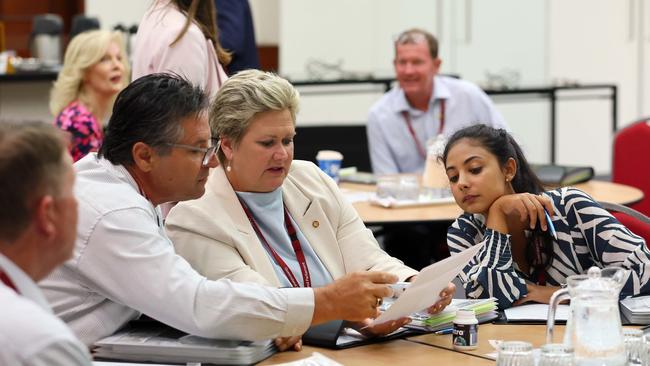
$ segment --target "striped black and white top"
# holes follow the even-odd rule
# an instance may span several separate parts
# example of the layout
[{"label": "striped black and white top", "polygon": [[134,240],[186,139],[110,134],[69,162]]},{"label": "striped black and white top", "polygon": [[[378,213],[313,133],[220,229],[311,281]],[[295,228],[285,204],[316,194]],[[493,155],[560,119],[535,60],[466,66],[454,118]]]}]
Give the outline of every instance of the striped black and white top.
[{"label": "striped black and white top", "polygon": [[[586,273],[591,266],[605,267],[612,266],[620,266],[630,270],[630,274],[621,293],[621,298],[641,294],[650,294],[650,253],[643,239],[632,233],[587,194],[575,188],[565,187],[542,193],[552,200],[554,209],[550,216],[559,238],[553,241],[553,253],[550,265],[546,270],[546,284],[557,286],[565,283],[567,276]],[[486,228],[484,215],[464,213],[452,225],[448,231],[448,245],[452,255],[484,241],[484,246],[459,275],[469,298],[479,298],[496,297],[501,309],[510,307],[514,301],[524,296],[527,292],[526,281],[538,283],[531,273],[526,274],[521,272],[513,260],[510,245],[510,235],[505,234]]]}]

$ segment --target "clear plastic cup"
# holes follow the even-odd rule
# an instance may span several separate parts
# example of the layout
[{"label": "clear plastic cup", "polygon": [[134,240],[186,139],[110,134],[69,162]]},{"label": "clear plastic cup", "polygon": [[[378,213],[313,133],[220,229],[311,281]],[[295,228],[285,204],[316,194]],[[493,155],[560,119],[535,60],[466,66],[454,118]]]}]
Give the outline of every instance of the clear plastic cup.
[{"label": "clear plastic cup", "polygon": [[641,329],[637,329],[623,328],[623,334],[627,361],[627,365],[642,365],[643,361],[644,345],[643,332]]},{"label": "clear plastic cup", "polygon": [[420,189],[419,176],[407,174],[399,176],[399,186],[396,198],[399,200],[409,200],[418,201],[420,193]]},{"label": "clear plastic cup", "polygon": [[555,343],[547,344],[541,347],[540,358],[537,366],[574,366],[574,357],[573,348],[569,346],[563,344]]},{"label": "clear plastic cup", "polygon": [[506,341],[499,344],[498,348],[498,352],[496,366],[534,366],[534,361],[532,351],[532,344],[528,342],[516,341]]}]

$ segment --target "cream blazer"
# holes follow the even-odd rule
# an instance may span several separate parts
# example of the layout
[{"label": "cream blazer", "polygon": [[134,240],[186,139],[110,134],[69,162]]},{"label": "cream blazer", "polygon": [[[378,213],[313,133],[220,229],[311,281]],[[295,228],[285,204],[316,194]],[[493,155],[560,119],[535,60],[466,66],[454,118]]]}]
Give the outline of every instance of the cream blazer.
[{"label": "cream blazer", "polygon": [[[196,270],[210,279],[228,278],[240,282],[254,282],[277,287],[281,285],[274,270],[273,265],[244,212],[221,166],[212,171],[207,183],[205,194],[199,199],[180,203],[172,209],[166,221],[166,229],[178,253],[187,259]],[[334,279],[355,271],[373,270],[390,272],[398,276],[401,281],[418,273],[397,259],[390,256],[379,247],[370,230],[366,228],[356,211],[340,192],[338,186],[313,163],[297,160],[292,163],[290,171],[283,184],[283,197],[286,207],[313,249]]]}]

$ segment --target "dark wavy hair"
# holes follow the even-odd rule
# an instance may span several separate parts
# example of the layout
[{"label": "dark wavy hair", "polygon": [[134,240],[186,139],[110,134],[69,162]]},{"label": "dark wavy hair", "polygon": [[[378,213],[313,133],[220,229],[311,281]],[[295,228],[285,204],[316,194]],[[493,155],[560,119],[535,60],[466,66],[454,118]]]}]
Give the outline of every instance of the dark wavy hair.
[{"label": "dark wavy hair", "polygon": [[165,143],[176,142],[182,137],[183,131],[181,120],[191,116],[197,116],[207,111],[209,101],[207,96],[200,87],[192,85],[189,81],[178,75],[170,73],[158,73],[144,76],[135,80],[118,94],[99,154],[114,164],[119,164],[128,166],[133,164],[132,148],[138,142],[143,142],[150,146],[154,147],[159,154],[164,155],[168,153],[170,149]]},{"label": "dark wavy hair", "polygon": [[477,124],[462,129],[453,134],[448,141],[442,156],[442,162],[446,167],[448,154],[451,148],[462,139],[469,139],[479,143],[484,148],[496,157],[499,162],[503,167],[511,157],[515,160],[517,168],[516,173],[512,180],[512,184],[513,188],[516,193],[528,193],[539,194],[544,191],[543,185],[531,168],[520,147],[511,135],[505,129],[498,129],[482,124]]},{"label": "dark wavy hair", "polygon": [[[477,124],[462,129],[454,133],[448,141],[441,158],[442,162],[446,166],[449,152],[451,148],[463,139],[467,139],[477,143],[496,157],[502,168],[510,158],[514,159],[517,169],[511,183],[515,193],[526,193],[539,194],[544,191],[544,186],[534,172],[527,161],[521,148],[510,134],[505,129],[498,129],[482,124]],[[550,267],[553,250],[552,240],[549,234],[540,230],[538,225],[529,239],[526,251],[526,257],[530,264],[538,270]],[[539,248],[542,254],[540,259],[536,253]]]}]

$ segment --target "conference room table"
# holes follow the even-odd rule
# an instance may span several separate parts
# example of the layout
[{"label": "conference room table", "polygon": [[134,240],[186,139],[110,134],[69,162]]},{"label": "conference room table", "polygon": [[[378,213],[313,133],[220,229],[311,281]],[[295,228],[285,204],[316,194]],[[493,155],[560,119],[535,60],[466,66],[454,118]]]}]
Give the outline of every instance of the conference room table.
[{"label": "conference room table", "polygon": [[[373,205],[367,201],[360,201],[352,203],[366,225],[376,225],[400,223],[442,222],[455,220],[462,212],[455,202],[425,206],[413,207],[387,208]],[[643,192],[637,188],[621,184],[603,181],[592,180],[587,182],[574,185],[574,187],[582,190],[598,201],[601,201],[626,205],[632,204],[643,199]],[[343,182],[339,185],[344,193],[349,194],[356,192],[373,192],[377,189],[375,185],[361,184]]]},{"label": "conference room table", "polygon": [[[489,340],[512,341],[516,340],[529,342],[536,348],[546,343],[546,326],[539,324],[532,325],[514,324],[480,324],[478,330],[478,349],[469,351],[457,351],[452,348],[452,335],[444,335],[428,334],[411,337],[401,340],[396,340],[342,350],[333,350],[316,347],[305,346],[301,352],[285,352],[279,353],[264,361],[259,365],[271,365],[298,360],[309,356],[314,352],[320,353],[344,365],[422,365],[426,364],[439,365],[461,365],[465,366],[482,365],[494,365],[495,361],[485,355],[496,350],[490,345]],[[564,332],[564,326],[556,325],[555,342],[561,342]]]}]

